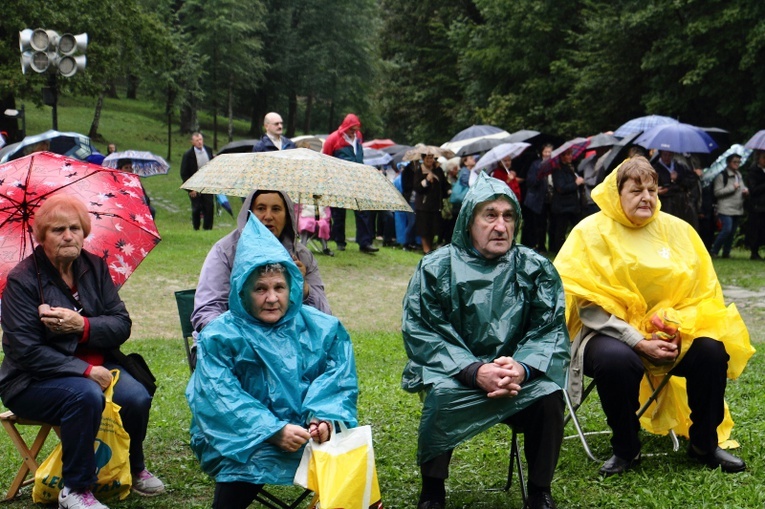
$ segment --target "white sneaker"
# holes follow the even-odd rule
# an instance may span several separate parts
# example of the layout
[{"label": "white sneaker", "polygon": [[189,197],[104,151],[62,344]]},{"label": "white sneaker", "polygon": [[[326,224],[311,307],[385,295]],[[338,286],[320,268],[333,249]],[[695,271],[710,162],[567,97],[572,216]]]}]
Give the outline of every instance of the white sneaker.
[{"label": "white sneaker", "polygon": [[133,475],[132,489],[140,495],[147,496],[154,496],[163,493],[165,489],[163,482],[146,469],[144,469],[140,472]]},{"label": "white sneaker", "polygon": [[109,509],[108,507],[100,503],[95,497],[90,490],[82,492],[77,492],[66,489],[62,489],[59,494],[58,500],[58,504],[59,509]]}]

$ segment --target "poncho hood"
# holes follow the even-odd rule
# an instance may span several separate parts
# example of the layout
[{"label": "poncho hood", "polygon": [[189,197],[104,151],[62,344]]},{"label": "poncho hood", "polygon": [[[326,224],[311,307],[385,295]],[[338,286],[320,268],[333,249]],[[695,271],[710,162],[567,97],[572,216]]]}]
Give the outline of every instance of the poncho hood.
[{"label": "poncho hood", "polygon": [[286,313],[276,325],[292,319],[299,311],[302,304],[303,276],[285,248],[271,232],[257,218],[253,213],[250,217],[242,231],[236,253],[230,282],[229,309],[235,315],[246,320],[252,320],[263,325],[259,320],[251,316],[246,310],[243,300],[243,292],[245,283],[250,275],[257,269],[267,264],[279,263],[287,269],[289,288],[289,306]]},{"label": "poncho hood", "polygon": [[658,216],[661,209],[661,204],[657,198],[657,204],[650,219],[641,225],[637,225],[631,222],[627,217],[621,205],[621,201],[617,186],[617,181],[616,177],[618,170],[621,164],[606,177],[603,182],[594,188],[591,194],[591,197],[605,215],[617,222],[629,228],[638,228],[643,227],[655,220]]},{"label": "poncho hood", "polygon": [[[520,204],[511,189],[504,183],[497,179],[491,178],[483,172],[480,172],[477,180],[467,193],[465,197],[456,222],[452,239],[452,244],[461,250],[466,252],[466,256],[484,259],[473,247],[470,231],[471,220],[475,209],[481,203],[498,199],[505,199],[512,204],[517,218],[514,232],[519,232],[522,220]],[[512,251],[513,247],[508,252]]]}]

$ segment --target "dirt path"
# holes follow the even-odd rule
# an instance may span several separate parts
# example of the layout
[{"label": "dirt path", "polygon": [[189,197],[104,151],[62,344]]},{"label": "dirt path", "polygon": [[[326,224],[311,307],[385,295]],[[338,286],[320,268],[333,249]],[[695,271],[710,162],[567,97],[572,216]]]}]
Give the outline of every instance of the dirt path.
[{"label": "dirt path", "polygon": [[765,288],[755,291],[733,286],[727,286],[722,288],[726,302],[731,302],[735,303],[745,322],[750,333],[752,342],[765,342]]}]

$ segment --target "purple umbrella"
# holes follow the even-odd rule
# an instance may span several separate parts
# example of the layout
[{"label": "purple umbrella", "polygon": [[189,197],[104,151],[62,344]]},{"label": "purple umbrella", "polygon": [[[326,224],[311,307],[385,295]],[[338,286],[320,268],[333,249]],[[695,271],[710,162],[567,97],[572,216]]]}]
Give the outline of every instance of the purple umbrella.
[{"label": "purple umbrella", "polygon": [[638,134],[657,126],[669,123],[678,123],[678,120],[670,117],[658,115],[647,115],[649,116],[640,117],[629,120],[617,129],[613,134],[614,136],[622,138],[632,134]]},{"label": "purple umbrella", "polygon": [[717,143],[707,133],[700,129],[689,124],[679,123],[671,123],[657,126],[645,132],[635,140],[635,144],[640,145],[649,149],[655,149],[680,153],[709,153],[717,147]]},{"label": "purple umbrella", "polygon": [[753,136],[748,140],[744,146],[745,148],[757,150],[765,150],[765,130],[760,130]]}]

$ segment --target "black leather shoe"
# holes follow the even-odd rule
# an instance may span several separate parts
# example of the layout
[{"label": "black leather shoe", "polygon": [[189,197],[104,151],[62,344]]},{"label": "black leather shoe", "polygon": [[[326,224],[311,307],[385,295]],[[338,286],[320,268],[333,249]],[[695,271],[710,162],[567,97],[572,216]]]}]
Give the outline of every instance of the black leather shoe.
[{"label": "black leather shoe", "polygon": [[613,475],[621,474],[632,468],[641,461],[640,453],[634,459],[626,460],[614,455],[605,462],[600,469],[599,472],[602,476],[607,477]]},{"label": "black leather shoe", "polygon": [[537,493],[530,494],[527,501],[527,505],[528,509],[558,509],[550,493],[545,491]]},{"label": "black leather shoe", "polygon": [[444,509],[445,505],[441,503],[436,501],[427,501],[423,502],[418,505],[418,509]]},{"label": "black leather shoe", "polygon": [[736,473],[746,470],[746,465],[743,460],[718,447],[710,453],[704,454],[698,453],[691,444],[688,448],[688,453],[689,457],[693,458],[710,468],[715,469],[720,467],[723,472],[730,473]]},{"label": "black leather shoe", "polygon": [[360,246],[360,251],[364,253],[375,253],[379,251],[379,248],[377,248],[371,245],[367,245],[369,246]]},{"label": "black leather shoe", "polygon": [[328,248],[326,248],[322,250],[322,253],[327,256],[333,257],[334,256],[334,252],[333,252]]}]

